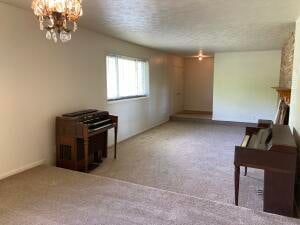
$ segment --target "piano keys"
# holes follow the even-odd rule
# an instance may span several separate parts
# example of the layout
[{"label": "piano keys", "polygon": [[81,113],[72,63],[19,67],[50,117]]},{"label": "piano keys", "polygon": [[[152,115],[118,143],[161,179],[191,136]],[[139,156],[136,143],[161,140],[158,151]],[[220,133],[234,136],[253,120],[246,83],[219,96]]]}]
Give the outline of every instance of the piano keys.
[{"label": "piano keys", "polygon": [[90,109],[66,114],[56,118],[56,165],[59,167],[80,171],[88,172],[97,166],[102,162],[102,159],[107,157],[107,137],[109,129],[114,129],[114,158],[117,158],[117,144],[118,122],[118,117],[110,114],[106,111],[101,111]]}]

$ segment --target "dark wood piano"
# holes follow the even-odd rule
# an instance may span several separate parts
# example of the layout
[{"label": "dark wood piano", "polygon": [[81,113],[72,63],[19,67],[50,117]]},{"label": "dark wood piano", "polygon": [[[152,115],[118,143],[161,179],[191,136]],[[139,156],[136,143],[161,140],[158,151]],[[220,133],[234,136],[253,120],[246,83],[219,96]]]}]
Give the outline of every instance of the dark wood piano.
[{"label": "dark wood piano", "polygon": [[[296,169],[297,149],[295,141],[289,127],[284,125],[270,125],[270,128],[265,128],[268,126],[251,127],[247,127],[245,137],[241,146],[236,146],[235,149],[234,163],[235,167],[235,204],[238,205],[239,190],[240,170],[240,166],[255,168],[264,170],[264,211],[291,217],[294,215],[294,195],[295,177]],[[259,147],[261,148],[253,148],[250,143],[253,135],[258,135],[261,129],[269,129],[270,133],[269,137],[264,144],[265,148]]]},{"label": "dark wood piano", "polygon": [[72,113],[65,114],[62,116],[56,118],[56,166],[74,170],[87,172],[94,168],[102,162],[102,158],[107,158],[107,138],[109,129],[114,128],[114,158],[117,158],[117,143],[118,121],[118,117],[110,114],[106,111],[100,111],[91,109]]}]

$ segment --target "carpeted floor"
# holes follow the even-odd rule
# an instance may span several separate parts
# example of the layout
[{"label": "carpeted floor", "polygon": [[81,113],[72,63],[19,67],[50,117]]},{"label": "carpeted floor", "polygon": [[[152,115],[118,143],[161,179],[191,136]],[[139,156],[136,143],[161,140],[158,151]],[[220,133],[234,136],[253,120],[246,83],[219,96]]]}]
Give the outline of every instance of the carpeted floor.
[{"label": "carpeted floor", "polygon": [[[130,139],[119,144],[118,149],[118,160],[113,160],[111,153],[109,158],[104,161],[102,165],[92,172],[94,174],[114,178],[139,184],[208,199],[225,203],[233,204],[234,198],[234,182],[233,178],[234,172],[233,168],[234,146],[240,144],[244,135],[244,127],[186,122],[170,122],[165,124]],[[240,205],[249,208],[257,210],[262,210],[262,196],[256,193],[263,188],[263,172],[258,170],[253,170],[249,169],[248,177],[241,176],[240,199]]]},{"label": "carpeted floor", "polygon": [[177,225],[190,225],[194,224],[205,225],[230,225],[234,224],[243,225],[284,225],[299,224],[298,220],[260,212],[243,208],[167,191],[147,187],[103,177],[95,176],[57,168],[42,166],[0,181],[0,224],[7,225],[108,225],[131,225],[135,224],[158,225]]}]

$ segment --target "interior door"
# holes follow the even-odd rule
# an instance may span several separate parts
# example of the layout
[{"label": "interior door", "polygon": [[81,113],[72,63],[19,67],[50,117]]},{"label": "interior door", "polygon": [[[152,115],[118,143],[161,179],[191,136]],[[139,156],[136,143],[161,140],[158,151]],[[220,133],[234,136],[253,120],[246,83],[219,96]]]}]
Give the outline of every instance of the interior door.
[{"label": "interior door", "polygon": [[183,111],[184,90],[184,79],[183,68],[174,66],[173,69],[173,95],[172,93],[173,105],[172,114],[175,114],[179,112]]}]

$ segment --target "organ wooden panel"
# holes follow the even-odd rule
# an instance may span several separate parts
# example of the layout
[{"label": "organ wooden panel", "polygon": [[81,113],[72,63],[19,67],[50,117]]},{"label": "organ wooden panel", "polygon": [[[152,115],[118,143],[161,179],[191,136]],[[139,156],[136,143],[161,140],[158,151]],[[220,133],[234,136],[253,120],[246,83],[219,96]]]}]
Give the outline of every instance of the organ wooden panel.
[{"label": "organ wooden panel", "polygon": [[56,118],[56,146],[57,144],[56,163],[57,166],[74,170],[87,172],[89,171],[102,162],[102,158],[107,158],[107,136],[108,130],[114,128],[114,158],[117,158],[117,144],[118,122],[118,116],[110,115],[107,111],[89,110],[78,111],[80,112],[68,113]]}]

